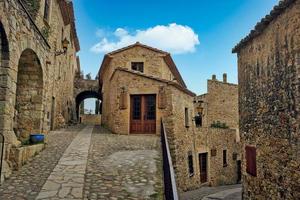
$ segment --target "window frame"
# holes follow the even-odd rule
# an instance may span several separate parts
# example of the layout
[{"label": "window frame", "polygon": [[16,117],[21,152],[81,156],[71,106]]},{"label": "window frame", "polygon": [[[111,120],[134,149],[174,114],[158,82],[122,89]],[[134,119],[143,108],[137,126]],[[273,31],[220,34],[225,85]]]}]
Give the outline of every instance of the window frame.
[{"label": "window frame", "polygon": [[[131,70],[137,71],[141,73],[144,73],[144,62],[131,62]],[[133,68],[136,67],[136,69]]]}]

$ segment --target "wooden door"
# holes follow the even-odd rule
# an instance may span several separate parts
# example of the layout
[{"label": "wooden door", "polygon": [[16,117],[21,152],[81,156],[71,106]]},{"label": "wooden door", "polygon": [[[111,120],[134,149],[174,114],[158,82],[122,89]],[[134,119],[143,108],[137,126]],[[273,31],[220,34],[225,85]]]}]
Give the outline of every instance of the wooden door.
[{"label": "wooden door", "polygon": [[207,153],[201,153],[200,155],[199,153],[199,158],[200,178],[201,183],[203,183],[207,182]]},{"label": "wooden door", "polygon": [[130,133],[155,133],[156,131],[156,96],[154,95],[131,95],[131,99],[130,124]]}]

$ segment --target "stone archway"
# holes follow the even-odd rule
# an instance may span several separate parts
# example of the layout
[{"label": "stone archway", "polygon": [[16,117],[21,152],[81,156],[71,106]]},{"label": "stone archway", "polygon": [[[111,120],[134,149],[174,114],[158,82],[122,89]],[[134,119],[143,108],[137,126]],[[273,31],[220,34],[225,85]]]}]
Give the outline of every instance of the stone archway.
[{"label": "stone archway", "polygon": [[[9,76],[8,78],[9,58],[9,44],[5,30],[3,25],[1,21],[0,22],[0,134],[4,134],[3,133],[7,126],[9,128],[9,124],[6,119],[9,114],[9,112],[7,108],[6,110],[7,105],[8,93],[8,84]],[[5,137],[6,140],[9,137]]]},{"label": "stone archway", "polygon": [[80,110],[79,108],[81,103],[86,99],[91,98],[95,98],[99,100],[101,100],[101,96],[100,95],[97,91],[90,90],[88,91],[84,91],[80,93],[76,96],[76,111],[77,117],[79,120]]},{"label": "stone archway", "polygon": [[9,45],[6,33],[2,23],[0,22],[0,70],[0,101],[5,101],[6,91],[5,93],[6,89],[7,86],[5,81],[7,76],[7,70],[9,63]]},{"label": "stone archway", "polygon": [[29,136],[30,133],[40,132],[42,128],[43,110],[43,76],[41,64],[39,59],[34,51],[30,49],[25,49],[22,53],[20,57],[18,67],[17,82],[16,99],[15,106],[14,129],[16,134],[20,140],[26,140]]}]

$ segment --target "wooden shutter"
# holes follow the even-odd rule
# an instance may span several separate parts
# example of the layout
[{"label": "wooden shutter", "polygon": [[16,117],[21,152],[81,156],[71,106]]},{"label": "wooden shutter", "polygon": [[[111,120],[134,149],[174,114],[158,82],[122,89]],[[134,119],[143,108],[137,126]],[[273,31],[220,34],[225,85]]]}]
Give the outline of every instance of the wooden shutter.
[{"label": "wooden shutter", "polygon": [[246,172],[249,174],[253,176],[256,176],[257,175],[256,168],[256,149],[255,147],[247,146],[245,148],[246,153],[245,158],[246,156]]},{"label": "wooden shutter", "polygon": [[165,89],[163,86],[159,88],[158,101],[158,108],[161,109],[165,109],[166,107],[167,102],[166,101],[166,94]]},{"label": "wooden shutter", "polygon": [[122,88],[121,91],[120,98],[119,102],[120,100],[119,105],[120,103],[119,108],[122,109],[127,109],[127,92],[125,88]]}]

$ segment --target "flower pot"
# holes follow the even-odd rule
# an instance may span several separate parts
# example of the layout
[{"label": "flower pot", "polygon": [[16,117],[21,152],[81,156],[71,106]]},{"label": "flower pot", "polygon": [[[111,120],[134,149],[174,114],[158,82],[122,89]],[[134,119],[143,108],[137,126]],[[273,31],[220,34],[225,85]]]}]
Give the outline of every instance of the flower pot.
[{"label": "flower pot", "polygon": [[32,144],[43,143],[44,141],[44,135],[42,134],[31,134],[30,137],[30,141]]}]

